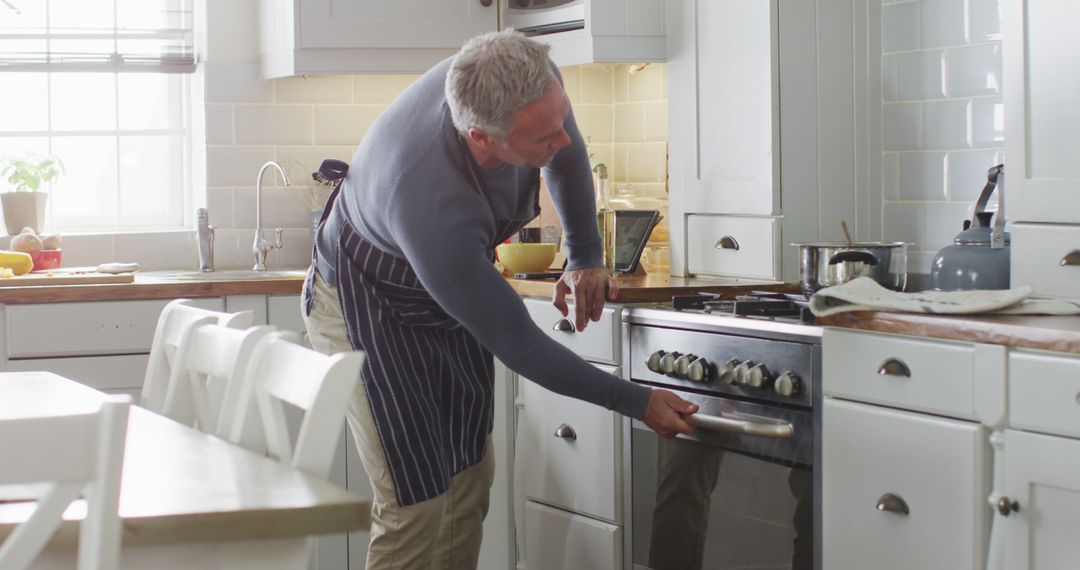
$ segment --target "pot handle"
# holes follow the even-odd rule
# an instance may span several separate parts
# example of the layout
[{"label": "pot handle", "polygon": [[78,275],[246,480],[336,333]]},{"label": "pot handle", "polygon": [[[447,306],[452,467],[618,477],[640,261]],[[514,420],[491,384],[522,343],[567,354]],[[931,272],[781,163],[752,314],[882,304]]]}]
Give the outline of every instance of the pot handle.
[{"label": "pot handle", "polygon": [[831,256],[828,261],[828,265],[834,265],[846,262],[861,262],[873,266],[879,263],[878,258],[870,252],[862,251],[842,251]]}]

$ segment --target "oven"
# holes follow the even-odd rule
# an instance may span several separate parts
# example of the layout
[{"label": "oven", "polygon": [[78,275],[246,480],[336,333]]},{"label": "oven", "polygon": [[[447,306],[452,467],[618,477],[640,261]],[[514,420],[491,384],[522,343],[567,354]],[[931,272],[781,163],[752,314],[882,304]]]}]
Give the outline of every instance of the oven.
[{"label": "oven", "polygon": [[662,308],[629,308],[623,313],[624,373],[630,381],[671,390],[700,406],[693,435],[664,440],[638,420],[627,420],[624,459],[625,558],[629,570],[669,570],[758,568],[807,570],[819,568],[820,479],[815,465],[820,454],[820,327],[769,317],[757,319],[697,311],[679,311]]}]

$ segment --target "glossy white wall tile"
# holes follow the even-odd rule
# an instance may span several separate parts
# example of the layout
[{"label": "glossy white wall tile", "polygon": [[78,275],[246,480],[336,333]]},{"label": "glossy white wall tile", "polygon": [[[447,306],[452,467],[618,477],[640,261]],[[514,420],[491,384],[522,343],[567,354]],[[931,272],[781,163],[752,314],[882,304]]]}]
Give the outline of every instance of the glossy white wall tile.
[{"label": "glossy white wall tile", "polygon": [[353,103],[353,82],[351,76],[322,76],[320,77],[294,77],[274,80],[276,103]]},{"label": "glossy white wall tile", "polygon": [[975,147],[1003,147],[1005,138],[1004,125],[1004,109],[1002,99],[997,97],[975,99],[972,104],[972,142]]},{"label": "glossy white wall tile", "polygon": [[884,153],[883,158],[882,179],[883,191],[885,200],[899,200],[899,153]]},{"label": "glossy white wall tile", "polygon": [[961,44],[966,41],[965,3],[954,0],[922,0],[919,2],[920,10],[919,27],[921,36],[920,48],[942,47]]},{"label": "glossy white wall tile", "polygon": [[613,99],[613,81],[612,77],[613,69],[609,66],[580,66],[580,104],[606,104],[610,105]]},{"label": "glossy white wall tile", "polygon": [[205,76],[206,91],[205,95],[207,103],[268,102],[273,101],[273,82],[261,80],[259,64],[255,62],[222,62],[208,61],[203,64]]},{"label": "glossy white wall tile", "polygon": [[574,113],[579,129],[584,137],[592,144],[599,143],[612,143],[613,125],[613,110],[610,104],[603,105],[593,104],[574,105]]},{"label": "glossy white wall tile", "polygon": [[946,83],[945,72],[945,50],[931,50],[896,54],[898,99],[903,100],[917,100],[941,98],[945,96]]},{"label": "glossy white wall tile", "polygon": [[1003,153],[999,150],[950,151],[946,158],[946,168],[947,172],[946,193],[949,200],[967,203],[973,202],[978,196],[986,182],[986,175],[989,168],[1001,162]]},{"label": "glossy white wall tile", "polygon": [[945,190],[945,152],[905,152],[900,154],[899,165],[899,199],[905,201],[941,201],[946,199]]},{"label": "glossy white wall tile", "polygon": [[320,145],[358,145],[367,130],[375,120],[385,109],[387,105],[356,105],[354,106],[316,106],[314,112],[314,143]]},{"label": "glossy white wall tile", "polygon": [[215,145],[229,145],[234,143],[233,136],[234,131],[233,122],[233,107],[230,105],[218,104],[207,104],[205,108],[206,134],[206,144]]},{"label": "glossy white wall tile", "polygon": [[1001,16],[1002,0],[968,0],[970,19],[970,41],[975,42],[1001,40]]},{"label": "glossy white wall tile", "polygon": [[999,94],[1001,90],[1001,68],[1000,43],[985,44],[953,48],[949,50],[948,60],[949,80],[949,96],[969,96]]},{"label": "glossy white wall tile", "polygon": [[263,145],[284,144],[296,145],[301,144],[312,144],[313,107],[309,105],[237,105],[234,110],[234,136],[237,144],[259,144]]},{"label": "glossy white wall tile", "polygon": [[946,100],[942,101],[927,102],[923,106],[923,148],[930,149],[942,149],[967,148],[970,144],[968,121],[970,101],[964,100]]},{"label": "glossy white wall tile", "polygon": [[919,204],[891,203],[884,206],[884,240],[889,241],[902,241],[910,244],[909,249],[918,250],[921,237],[922,208]]},{"label": "glossy white wall tile", "polygon": [[905,2],[890,4],[883,6],[881,11],[882,25],[882,48],[885,53],[913,50],[918,48],[918,16],[919,2]]},{"label": "glossy white wall tile", "polygon": [[883,144],[885,150],[916,150],[921,148],[920,132],[921,128],[921,105],[913,103],[885,103],[882,108],[883,124]]}]

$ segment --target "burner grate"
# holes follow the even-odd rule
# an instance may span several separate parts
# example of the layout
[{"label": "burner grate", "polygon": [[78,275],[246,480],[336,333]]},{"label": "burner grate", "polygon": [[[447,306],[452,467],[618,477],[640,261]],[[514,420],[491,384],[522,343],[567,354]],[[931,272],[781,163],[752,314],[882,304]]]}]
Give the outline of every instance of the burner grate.
[{"label": "burner grate", "polygon": [[677,310],[702,311],[708,313],[731,314],[735,316],[753,318],[794,320],[805,323],[811,323],[815,320],[809,309],[809,303],[802,295],[760,291],[751,291],[750,293],[736,296],[734,300],[721,298],[720,294],[702,293],[694,295],[676,296],[672,297],[672,307]]}]

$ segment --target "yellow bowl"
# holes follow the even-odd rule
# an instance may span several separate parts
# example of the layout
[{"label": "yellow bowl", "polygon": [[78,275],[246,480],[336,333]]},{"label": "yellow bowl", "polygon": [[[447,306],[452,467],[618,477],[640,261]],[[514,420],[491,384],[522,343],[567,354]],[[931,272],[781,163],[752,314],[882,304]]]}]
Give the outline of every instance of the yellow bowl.
[{"label": "yellow bowl", "polygon": [[507,270],[512,273],[534,273],[546,271],[554,260],[556,255],[556,244],[550,243],[510,243],[497,246],[496,251],[498,259]]}]

